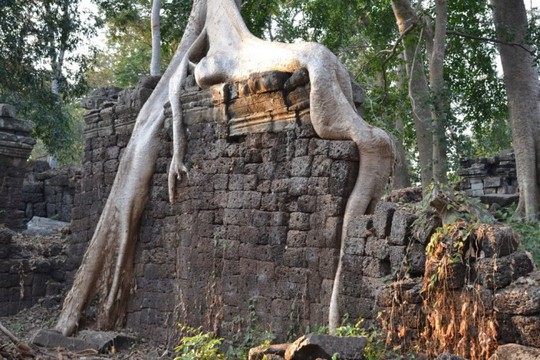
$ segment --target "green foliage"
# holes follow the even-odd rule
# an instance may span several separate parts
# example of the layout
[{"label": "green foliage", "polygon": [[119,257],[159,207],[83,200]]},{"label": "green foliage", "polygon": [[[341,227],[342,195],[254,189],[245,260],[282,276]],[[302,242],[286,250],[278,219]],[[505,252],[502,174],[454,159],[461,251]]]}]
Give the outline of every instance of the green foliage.
[{"label": "green foliage", "polygon": [[509,226],[520,235],[520,246],[531,253],[537,268],[540,269],[540,221],[530,222],[521,218],[516,215],[515,206],[509,208],[500,210],[495,214],[498,219]]},{"label": "green foliage", "polygon": [[[336,336],[348,336],[365,337],[367,340],[367,345],[364,351],[363,359],[372,360],[386,358],[394,358],[392,353],[387,351],[384,344],[384,340],[381,331],[373,326],[365,327],[364,324],[364,319],[360,319],[355,323],[353,324],[349,322],[349,315],[345,313],[340,326],[336,328]],[[310,333],[318,335],[324,335],[328,334],[329,330],[327,325],[321,325],[314,328]],[[333,354],[333,358],[339,359],[339,354]]]},{"label": "green foliage", "polygon": [[252,348],[262,344],[270,344],[275,337],[271,332],[263,329],[259,324],[259,319],[255,310],[255,300],[250,298],[248,308],[249,314],[247,320],[238,315],[234,318],[233,323],[237,329],[236,333],[232,336],[232,340],[227,350],[226,354],[228,358],[239,359],[243,359],[247,358],[248,352]]},{"label": "green foliage", "polygon": [[222,343],[223,339],[219,338],[215,338],[212,334],[208,333],[202,332],[201,327],[195,328],[179,324],[183,335],[178,344],[174,349],[176,354],[175,360],[204,360],[225,359],[224,355],[219,352],[219,345]]},{"label": "green foliage", "polygon": [[[67,161],[78,157],[80,148],[78,141],[82,136],[78,122],[75,118],[76,112],[71,104],[86,91],[83,73],[92,58],[91,48],[85,55],[76,55],[73,51],[92,35],[97,24],[92,16],[83,14],[79,7],[79,1],[57,0],[41,0],[32,2],[2,1],[2,15],[0,22],[0,102],[10,103],[18,108],[18,118],[35,122],[34,136],[42,140],[49,152]],[[54,79],[58,84],[58,93],[54,92],[52,86]]]}]

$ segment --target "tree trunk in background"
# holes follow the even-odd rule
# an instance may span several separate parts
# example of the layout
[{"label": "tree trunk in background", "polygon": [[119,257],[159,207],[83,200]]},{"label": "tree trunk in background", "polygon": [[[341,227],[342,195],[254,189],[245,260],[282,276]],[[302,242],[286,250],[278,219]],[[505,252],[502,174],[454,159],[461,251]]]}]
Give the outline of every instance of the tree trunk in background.
[{"label": "tree trunk in background", "polygon": [[433,98],[433,105],[431,110],[433,127],[433,177],[436,183],[446,183],[447,179],[446,173],[447,167],[445,133],[446,124],[444,70],[444,62],[446,39],[446,29],[448,18],[448,5],[447,0],[435,0],[435,7],[436,15],[432,49],[428,54],[429,58],[429,79],[431,91]]},{"label": "tree trunk in background", "polygon": [[160,17],[161,4],[161,0],[153,0],[152,5],[151,19],[152,45],[152,55],[151,60],[150,75],[161,75],[160,65],[162,52],[161,49]]},{"label": "tree trunk in background", "polygon": [[[517,173],[520,192],[520,207],[525,211],[525,215],[528,220],[538,220],[540,193],[539,189],[540,171],[540,90],[539,74],[534,64],[534,58],[531,53],[518,46],[499,44],[499,48],[507,93],[514,151],[516,159]],[[504,42],[526,44],[527,28],[527,18],[525,6],[523,0],[490,0],[493,7],[494,20],[498,39]]]},{"label": "tree trunk in background", "polygon": [[[391,117],[387,112],[385,107],[383,110],[382,117],[388,128],[393,128],[394,147],[396,160],[394,166],[392,186],[392,189],[400,189],[412,186],[409,171],[408,161],[403,141],[404,137],[404,127],[402,118],[392,113]],[[376,72],[376,82],[374,85],[379,88],[382,92],[384,88],[384,76],[382,72]],[[398,86],[401,90],[403,86],[403,81],[406,76],[406,71],[404,66],[400,65],[399,78],[399,82]]]},{"label": "tree trunk in background", "polygon": [[[422,37],[418,35],[418,30],[415,29],[409,34],[404,37],[403,42],[405,50],[404,55],[406,63],[407,74],[409,78],[408,85],[415,125],[421,175],[422,186],[426,186],[431,182],[433,175],[432,168],[433,148],[432,144],[431,121],[430,96],[428,84],[424,68],[420,42]],[[419,20],[412,8],[409,0],[392,0],[392,7],[397,23],[400,34],[404,34],[412,25],[418,26]]]}]

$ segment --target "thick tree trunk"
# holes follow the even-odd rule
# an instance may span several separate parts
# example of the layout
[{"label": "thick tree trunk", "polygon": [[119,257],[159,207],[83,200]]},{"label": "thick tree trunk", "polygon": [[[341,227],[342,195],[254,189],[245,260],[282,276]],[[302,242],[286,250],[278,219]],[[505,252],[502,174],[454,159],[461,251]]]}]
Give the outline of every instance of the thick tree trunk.
[{"label": "thick tree trunk", "polygon": [[150,74],[154,76],[162,74],[160,68],[162,51],[161,50],[161,43],[160,20],[161,0],[153,0],[152,4],[151,19],[152,46],[152,53],[150,70]]},{"label": "thick tree trunk", "polygon": [[436,183],[446,183],[447,179],[446,173],[447,169],[445,134],[446,113],[445,108],[444,63],[446,36],[446,30],[448,15],[448,5],[447,0],[436,0],[435,5],[436,15],[432,49],[429,54],[429,79],[431,91],[433,99],[432,115],[433,133],[433,177]]},{"label": "thick tree trunk", "polygon": [[65,299],[56,329],[66,335],[71,335],[76,329],[83,310],[94,295],[99,295],[100,305],[98,316],[98,328],[111,329],[122,323],[124,311],[132,282],[133,256],[140,220],[147,198],[149,185],[153,174],[159,148],[158,132],[162,128],[164,119],[163,107],[168,100],[168,81],[201,31],[204,25],[205,0],[195,0],[186,30],[169,67],[138,115],[131,139],[120,162],[119,169],[108,199],[81,265],[75,276],[74,284]]},{"label": "thick tree trunk", "polygon": [[[540,185],[540,85],[538,71],[534,64],[534,57],[527,51],[519,46],[498,44],[500,53],[508,99],[514,151],[515,151],[520,197],[520,203],[524,209],[526,218],[530,220],[537,220],[539,216]],[[527,28],[527,19],[525,6],[523,0],[492,0],[494,19],[498,39],[504,42],[526,44]]]},{"label": "thick tree trunk", "polygon": [[[433,152],[431,124],[431,104],[429,88],[424,67],[421,46],[420,44],[422,36],[418,35],[418,31],[415,30],[404,37],[403,43],[405,50],[404,55],[406,63],[406,68],[409,79],[409,96],[411,101],[415,125],[422,185],[425,186],[431,182],[433,177],[433,171],[432,164]],[[420,28],[419,20],[411,5],[409,0],[392,0],[392,7],[397,23],[400,34],[404,35],[407,30],[412,26],[416,26]]]},{"label": "thick tree trunk", "polygon": [[[404,137],[404,127],[402,118],[395,115],[395,113],[390,114],[384,109],[381,115],[387,127],[395,129],[393,135],[395,147],[395,155],[396,159],[394,169],[392,185],[392,189],[399,189],[406,188],[411,186],[411,182],[408,165],[407,157],[403,141]],[[375,85],[380,91],[384,91],[384,76],[382,72],[377,72]],[[405,66],[399,66],[399,82],[398,87],[402,89],[406,76],[406,71]]]}]

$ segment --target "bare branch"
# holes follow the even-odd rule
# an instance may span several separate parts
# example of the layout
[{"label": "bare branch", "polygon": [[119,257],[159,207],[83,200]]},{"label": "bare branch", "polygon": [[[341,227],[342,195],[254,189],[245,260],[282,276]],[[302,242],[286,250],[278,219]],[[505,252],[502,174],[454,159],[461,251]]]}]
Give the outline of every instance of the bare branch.
[{"label": "bare branch", "polygon": [[478,36],[461,32],[456,30],[447,30],[447,34],[452,35],[454,35],[475,40],[500,44],[519,47],[526,51],[528,53],[536,57],[536,53],[528,48],[526,45],[520,43],[508,42],[502,41],[497,39]]},{"label": "bare branch", "polygon": [[[403,40],[411,31],[417,27],[417,23],[412,23],[399,37],[396,41],[393,46],[390,50],[390,54],[384,59],[381,65],[383,76],[383,89],[384,97],[382,102],[386,101],[387,87],[386,64],[396,55],[398,46],[400,45]],[[383,51],[388,53],[388,50]]]}]

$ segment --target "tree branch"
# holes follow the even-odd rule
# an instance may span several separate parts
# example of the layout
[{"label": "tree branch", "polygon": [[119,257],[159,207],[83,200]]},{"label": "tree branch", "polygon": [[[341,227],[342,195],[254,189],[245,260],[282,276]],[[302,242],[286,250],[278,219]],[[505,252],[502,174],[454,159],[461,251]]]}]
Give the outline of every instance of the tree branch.
[{"label": "tree branch", "polygon": [[483,37],[465,33],[455,30],[447,30],[447,34],[452,35],[454,35],[475,40],[500,44],[519,47],[526,51],[528,53],[534,56],[536,56],[535,52],[529,49],[526,45],[518,43],[511,42],[507,42],[492,38]]},{"label": "tree branch", "polygon": [[391,52],[383,61],[381,65],[383,76],[383,92],[384,96],[382,102],[384,103],[386,99],[387,91],[387,85],[386,66],[389,61],[396,55],[398,46],[400,45],[403,40],[411,31],[417,27],[417,23],[412,23],[398,38],[391,49],[384,52]]}]

